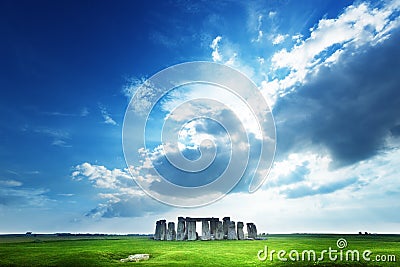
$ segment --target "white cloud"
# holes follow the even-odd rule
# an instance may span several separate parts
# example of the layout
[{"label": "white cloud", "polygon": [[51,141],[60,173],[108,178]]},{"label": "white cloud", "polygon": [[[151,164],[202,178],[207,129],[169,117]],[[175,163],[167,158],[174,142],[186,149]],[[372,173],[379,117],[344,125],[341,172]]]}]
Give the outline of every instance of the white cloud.
[{"label": "white cloud", "polygon": [[38,128],[33,131],[36,133],[46,135],[52,138],[53,140],[51,144],[55,146],[64,147],[73,147],[66,142],[70,139],[70,135],[68,131],[48,128]]},{"label": "white cloud", "polygon": [[273,45],[276,45],[280,44],[285,41],[285,40],[288,36],[289,35],[285,35],[279,34],[275,36],[272,41]]},{"label": "white cloud", "polygon": [[145,83],[146,79],[146,78],[143,77],[141,78],[130,77],[132,78],[127,79],[126,83],[123,87],[122,92],[124,94],[128,101],[130,101],[138,89]]},{"label": "white cloud", "polygon": [[265,59],[262,57],[257,57],[257,60],[261,66],[262,65],[265,63]]},{"label": "white cloud", "polygon": [[[285,77],[281,78],[275,78],[263,82],[262,87],[267,93],[268,96],[274,103],[277,98],[286,94],[290,88],[299,83],[304,83],[307,74],[314,72],[323,64],[332,64],[339,60],[341,52],[345,49],[356,48],[365,45],[375,45],[384,40],[390,35],[390,30],[398,26],[398,19],[392,21],[391,16],[400,9],[400,5],[398,1],[394,1],[379,9],[370,7],[367,3],[361,3],[357,5],[352,5],[346,8],[344,12],[336,18],[330,19],[325,18],[320,20],[316,26],[310,29],[311,33],[310,37],[303,41],[300,41],[301,35],[296,35],[291,38],[297,42],[289,51],[285,48],[275,53],[271,59],[272,67],[271,71],[274,72],[279,69],[286,68],[290,70],[289,74]],[[274,43],[279,43],[284,40],[283,36],[279,35],[275,38]],[[324,52],[330,53],[327,58]]]},{"label": "white cloud", "polygon": [[161,96],[163,92],[161,88],[155,86],[148,80],[144,80],[134,80],[125,92],[127,93],[126,95],[129,99],[130,103],[129,108],[131,110],[135,113],[140,116],[146,116],[151,109],[154,103],[156,103],[158,99],[157,98]]},{"label": "white cloud", "polygon": [[[178,122],[185,122],[190,120],[199,116],[204,116],[217,119],[222,121],[221,117],[223,113],[229,110],[233,111],[234,113],[241,122],[246,130],[254,134],[259,138],[261,134],[257,120],[254,116],[253,112],[258,112],[258,110],[251,110],[246,101],[230,91],[216,86],[200,84],[195,84],[173,91],[167,101],[162,101],[162,107],[164,111],[168,113],[168,119],[172,119]],[[191,102],[192,100],[207,99],[211,102],[205,101],[199,102]],[[210,100],[214,100],[224,104],[222,105],[218,105]],[[175,110],[178,107],[182,108]]]},{"label": "white cloud", "polygon": [[277,14],[277,12],[275,11],[270,11],[268,15],[270,19],[271,18],[274,18]]},{"label": "white cloud", "polygon": [[210,46],[212,48],[212,52],[211,56],[213,61],[219,63],[232,67],[240,71],[246,75],[250,78],[254,80],[255,76],[255,72],[254,68],[250,65],[245,63],[240,59],[240,55],[239,46],[236,44],[231,42],[225,38],[223,40],[221,36],[216,36],[218,37],[214,38]]},{"label": "white cloud", "polygon": [[[394,148],[388,152],[360,162],[350,166],[332,170],[330,167],[332,160],[329,156],[323,156],[308,152],[290,154],[285,160],[275,162],[271,170],[268,181],[264,186],[264,191],[272,190],[278,193],[282,196],[290,198],[296,198],[311,197],[315,195],[330,194],[334,196],[336,191],[340,191],[339,195],[344,195],[348,194],[354,197],[365,198],[369,196],[376,199],[382,198],[390,198],[392,192],[400,195],[400,184],[397,178],[397,172],[396,167],[400,162],[400,148]],[[387,202],[385,208],[390,208],[390,202]]]},{"label": "white cloud", "polygon": [[142,216],[162,210],[167,208],[149,197],[140,189],[137,187],[127,169],[120,169],[116,168],[111,170],[102,165],[94,165],[86,162],[79,165],[75,166],[71,176],[72,180],[78,181],[87,180],[91,182],[93,186],[99,190],[98,195],[99,201],[98,205],[89,211],[88,211],[86,215],[95,219],[117,217],[135,217]]},{"label": "white cloud", "polygon": [[263,34],[262,27],[262,22],[263,16],[261,15],[258,16],[257,33],[258,33],[257,38],[252,40],[252,42],[256,42],[258,43],[262,41],[264,33]]},{"label": "white cloud", "polygon": [[13,180],[3,181],[3,187],[0,187],[0,206],[19,207],[29,208],[32,207],[47,207],[53,201],[45,195],[49,191],[41,188],[28,188],[20,187],[23,185],[18,181]]},{"label": "white cloud", "polygon": [[218,36],[214,38],[210,46],[210,47],[213,51],[212,52],[212,58],[214,62],[218,62],[222,61],[222,56],[219,51],[219,42],[220,42],[222,38],[221,36]]},{"label": "white cloud", "polygon": [[9,179],[11,180],[0,180],[0,186],[9,187],[17,187],[22,186],[22,182],[15,180]]},{"label": "white cloud", "polygon": [[[396,169],[400,161],[400,150],[392,150],[391,152],[353,166],[334,171],[329,170],[329,158],[318,156],[312,153],[298,154],[293,154],[286,159],[276,164],[263,188],[252,194],[242,193],[229,194],[219,201],[207,206],[196,209],[173,209],[164,216],[171,220],[175,221],[177,216],[195,216],[204,215],[218,217],[230,216],[234,220],[256,223],[259,232],[280,233],[311,232],[317,233],[335,232],[356,233],[360,231],[387,233],[398,233],[400,216],[392,210],[400,208],[396,201],[400,194],[400,186]],[[286,197],[287,191],[293,188],[300,190],[301,183],[308,187],[310,194],[293,199]],[[305,166],[311,172],[304,175],[305,179],[294,179],[282,181],[291,173],[304,174],[299,171],[299,166]],[[313,191],[324,187],[330,189],[317,194]],[[335,184],[338,180],[343,182],[342,186]],[[331,190],[335,187],[328,188],[330,185],[337,186],[337,190]],[[357,182],[350,183],[354,180],[356,174]],[[233,207],[228,211],[225,207]]]},{"label": "white cloud", "polygon": [[295,41],[296,44],[298,44],[302,42],[303,35],[301,34],[296,34],[292,36],[292,40]]},{"label": "white cloud", "polygon": [[125,170],[118,169],[108,170],[105,166],[97,165],[93,165],[85,161],[85,163],[75,166],[74,171],[72,174],[72,178],[76,180],[80,180],[84,177],[91,181],[95,187],[106,189],[117,189],[123,186],[127,186],[127,181],[132,179],[126,168]]},{"label": "white cloud", "polygon": [[116,122],[110,115],[106,109],[103,105],[99,104],[99,107],[105,124],[115,125],[119,125]]},{"label": "white cloud", "polygon": [[56,139],[58,140],[53,140],[52,145],[62,147],[73,147],[70,145],[64,140]]},{"label": "white cloud", "polygon": [[69,117],[86,117],[89,113],[89,111],[87,107],[83,107],[80,112],[74,113],[65,113],[56,111],[50,112],[40,112],[40,114],[42,114],[50,116],[54,116]]}]

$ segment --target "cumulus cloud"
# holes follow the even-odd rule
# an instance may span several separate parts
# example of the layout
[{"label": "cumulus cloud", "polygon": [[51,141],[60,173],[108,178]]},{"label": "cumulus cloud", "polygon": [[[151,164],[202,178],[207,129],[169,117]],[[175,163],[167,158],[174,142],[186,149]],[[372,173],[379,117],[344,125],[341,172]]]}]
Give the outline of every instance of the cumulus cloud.
[{"label": "cumulus cloud", "polygon": [[[361,3],[347,7],[343,13],[336,18],[331,19],[325,18],[320,20],[316,26],[310,29],[311,35],[305,40],[300,42],[299,35],[291,37],[298,41],[289,51],[285,48],[275,53],[271,58],[272,70],[287,69],[289,74],[282,78],[278,77],[272,78],[263,82],[262,86],[267,92],[274,103],[278,97],[283,96],[293,90],[293,86],[304,83],[308,74],[315,72],[322,66],[336,62],[341,54],[348,50],[365,46],[374,46],[384,41],[391,35],[391,31],[399,25],[399,20],[391,18],[400,8],[398,1],[389,2],[381,8],[374,8],[366,3]],[[278,37],[277,42],[283,39]]]},{"label": "cumulus cloud", "polygon": [[395,194],[400,193],[398,180],[394,179],[395,175],[395,167],[397,163],[400,150],[396,148],[384,154],[375,156],[370,159],[345,167],[335,169],[329,168],[333,160],[329,155],[322,155],[315,153],[305,152],[290,154],[284,159],[275,162],[272,169],[268,180],[263,189],[269,192],[273,192],[287,199],[303,198],[311,196],[337,194],[366,195],[370,194],[377,195],[377,192],[371,192],[374,187],[379,189],[380,194],[385,194],[391,191]]},{"label": "cumulus cloud", "polygon": [[332,167],[352,164],[376,155],[385,149],[387,139],[399,125],[398,107],[400,106],[400,96],[398,91],[400,64],[398,58],[400,58],[400,50],[398,46],[400,39],[400,33],[397,31],[392,33],[392,37],[379,45],[371,47],[361,53],[351,50],[344,52],[338,62],[334,65],[321,67],[317,74],[309,76],[306,84],[296,89],[293,93],[282,98],[277,102],[274,110],[277,124],[277,130],[281,140],[278,144],[278,151],[285,154],[291,151],[302,151],[306,149],[325,151],[331,155],[333,160]]},{"label": "cumulus cloud", "polygon": [[272,43],[273,45],[277,45],[280,44],[285,41],[285,39],[289,36],[287,35],[278,34],[273,38]]},{"label": "cumulus cloud", "polygon": [[[218,35],[210,42],[212,43],[208,46],[212,49],[211,56],[212,61],[226,65],[234,68],[240,71],[252,79],[255,78],[255,70],[251,63],[246,62],[239,57],[243,52],[240,48],[238,43],[233,42],[224,36]],[[262,30],[258,33],[262,38]]]},{"label": "cumulus cloud", "polygon": [[[170,146],[167,142],[151,151],[142,151],[142,165],[135,167],[135,173],[140,180],[147,181],[149,188],[154,188],[160,179],[148,179],[157,173],[153,173],[153,167],[156,168],[158,174],[162,177],[177,185],[190,187],[199,186],[210,183],[221,175],[228,165],[231,151],[229,138],[223,128],[212,121],[201,119],[192,122],[184,128],[177,145],[183,149],[179,150],[176,146]],[[207,159],[211,160],[211,165],[200,171],[187,171],[184,169],[190,169],[197,170],[202,169],[203,163]],[[211,141],[213,145],[207,146],[203,146],[200,152],[200,145],[204,145],[203,141],[207,139]],[[174,192],[163,192],[169,194],[174,195]],[[217,148],[217,151],[214,150],[214,144]],[[215,151],[217,154],[214,159]],[[174,161],[174,165],[170,163]],[[202,160],[195,160],[201,158]]]},{"label": "cumulus cloud", "polygon": [[127,180],[131,180],[131,177],[127,171],[127,170],[116,169],[110,170],[103,166],[97,165],[93,165],[87,162],[76,166],[75,166],[72,174],[72,178],[76,180],[81,180],[84,178],[86,178],[93,183],[94,186],[99,188],[116,189],[122,186],[127,186]]},{"label": "cumulus cloud", "polygon": [[93,186],[99,190],[98,196],[100,204],[88,211],[86,215],[94,218],[129,217],[138,217],[148,214],[162,211],[165,207],[162,206],[156,201],[147,196],[142,190],[137,187],[127,169],[121,169],[115,168],[111,170],[102,165],[95,165],[85,162],[74,167],[71,176],[72,179],[76,181],[89,181]]}]

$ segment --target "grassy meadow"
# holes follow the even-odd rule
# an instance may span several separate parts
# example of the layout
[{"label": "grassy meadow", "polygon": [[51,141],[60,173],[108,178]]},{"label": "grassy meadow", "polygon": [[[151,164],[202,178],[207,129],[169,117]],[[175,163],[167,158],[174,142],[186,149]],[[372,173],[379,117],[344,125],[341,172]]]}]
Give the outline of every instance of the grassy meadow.
[{"label": "grassy meadow", "polygon": [[[323,266],[398,266],[400,262],[400,235],[394,235],[270,235],[267,240],[219,241],[155,241],[145,237],[118,236],[68,237],[44,236],[10,236],[2,235],[0,239],[0,266],[131,266],[135,265],[146,266],[308,266],[312,265]],[[321,256],[321,252],[330,248],[338,249],[336,243],[339,238],[345,238],[347,242],[347,247],[343,248],[343,260],[330,261],[327,253],[322,261],[308,261],[307,256],[305,261],[301,261],[302,250],[315,250],[317,259]],[[287,261],[278,260],[277,252],[273,254],[273,261],[269,257],[264,261],[260,261],[257,256],[258,251],[265,250],[266,245],[270,254],[271,250],[284,250],[288,253],[283,256]],[[144,253],[150,254],[149,261],[123,263],[119,260],[133,254]],[[358,250],[360,254],[360,261],[345,260],[345,254],[346,250]],[[298,250],[300,261],[292,261],[289,257],[290,250]],[[362,259],[363,250],[369,250],[373,253],[369,255],[370,261]],[[386,258],[386,262],[378,262],[376,257],[378,254],[381,260]],[[294,251],[292,257],[296,256]],[[265,254],[261,253],[261,257]]]}]

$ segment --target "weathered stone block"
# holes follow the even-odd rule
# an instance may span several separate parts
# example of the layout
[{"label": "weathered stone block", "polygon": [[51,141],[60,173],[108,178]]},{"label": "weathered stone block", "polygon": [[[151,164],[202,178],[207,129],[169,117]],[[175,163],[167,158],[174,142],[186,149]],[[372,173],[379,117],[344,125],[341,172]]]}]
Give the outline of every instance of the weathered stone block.
[{"label": "weathered stone block", "polygon": [[244,225],[243,222],[238,222],[237,225],[237,237],[239,240],[243,240],[244,238],[244,233],[243,229]]},{"label": "weathered stone block", "polygon": [[207,220],[203,220],[202,223],[202,231],[201,240],[210,240],[211,238],[210,233],[209,222]]},{"label": "weathered stone block", "polygon": [[224,238],[226,239],[228,235],[228,231],[230,219],[230,217],[224,217],[223,220],[223,224]]},{"label": "weathered stone block", "polygon": [[254,223],[247,223],[247,228],[248,238],[252,239],[256,239],[257,237],[257,231],[256,227]]},{"label": "weathered stone block", "polygon": [[230,222],[228,226],[228,234],[227,239],[232,240],[237,240],[237,236],[236,231],[235,223],[234,221],[230,221]]},{"label": "weathered stone block", "polygon": [[216,226],[215,237],[216,240],[220,240],[224,239],[224,236],[223,225],[221,221],[217,221],[219,222],[216,222]]},{"label": "weathered stone block", "polygon": [[188,221],[186,222],[187,230],[187,240],[194,241],[192,240],[197,240],[196,226],[196,222],[194,221]]},{"label": "weathered stone block", "polygon": [[185,222],[183,217],[178,217],[178,221],[177,230],[176,240],[181,241],[185,240],[185,230],[186,232],[185,226]]},{"label": "weathered stone block", "polygon": [[171,241],[176,239],[175,223],[173,222],[169,222],[168,224],[167,237],[167,241]]}]

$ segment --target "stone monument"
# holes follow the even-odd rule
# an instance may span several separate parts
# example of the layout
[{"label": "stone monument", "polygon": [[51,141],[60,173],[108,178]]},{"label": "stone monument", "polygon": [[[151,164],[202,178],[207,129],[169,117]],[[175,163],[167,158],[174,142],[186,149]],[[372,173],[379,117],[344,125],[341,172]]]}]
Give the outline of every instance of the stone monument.
[{"label": "stone monument", "polygon": [[[219,218],[209,217],[202,218],[182,217],[178,217],[178,221],[176,231],[174,222],[166,222],[166,220],[157,220],[155,231],[153,238],[154,240],[171,241],[175,240],[180,241],[189,240],[187,241],[202,240],[221,240],[225,239],[232,240],[243,240],[245,235],[243,230],[244,224],[243,222],[237,222],[237,224],[228,217],[224,217],[220,222]],[[257,239],[257,230],[254,223],[247,223],[247,235],[249,239]],[[196,223],[201,221],[201,236],[196,231]]]},{"label": "stone monument", "polygon": [[185,221],[183,217],[178,217],[178,221],[177,230],[176,240],[181,241],[185,240],[186,229],[185,225]]},{"label": "stone monument", "polygon": [[202,220],[202,231],[201,240],[210,240],[211,238],[210,230],[209,225],[209,224],[208,220]]},{"label": "stone monument", "polygon": [[244,230],[243,232],[244,223],[242,222],[238,222],[237,225],[237,237],[239,240],[243,240],[244,238]]},{"label": "stone monument", "polygon": [[257,237],[257,231],[256,227],[254,223],[247,223],[247,227],[248,237],[250,239],[256,239]]},{"label": "stone monument", "polygon": [[228,232],[227,239],[230,240],[237,240],[237,238],[235,223],[234,221],[230,221],[228,227]]},{"label": "stone monument", "polygon": [[171,241],[176,240],[176,238],[175,223],[173,222],[169,222],[168,224],[167,235],[166,239],[167,241]]}]

